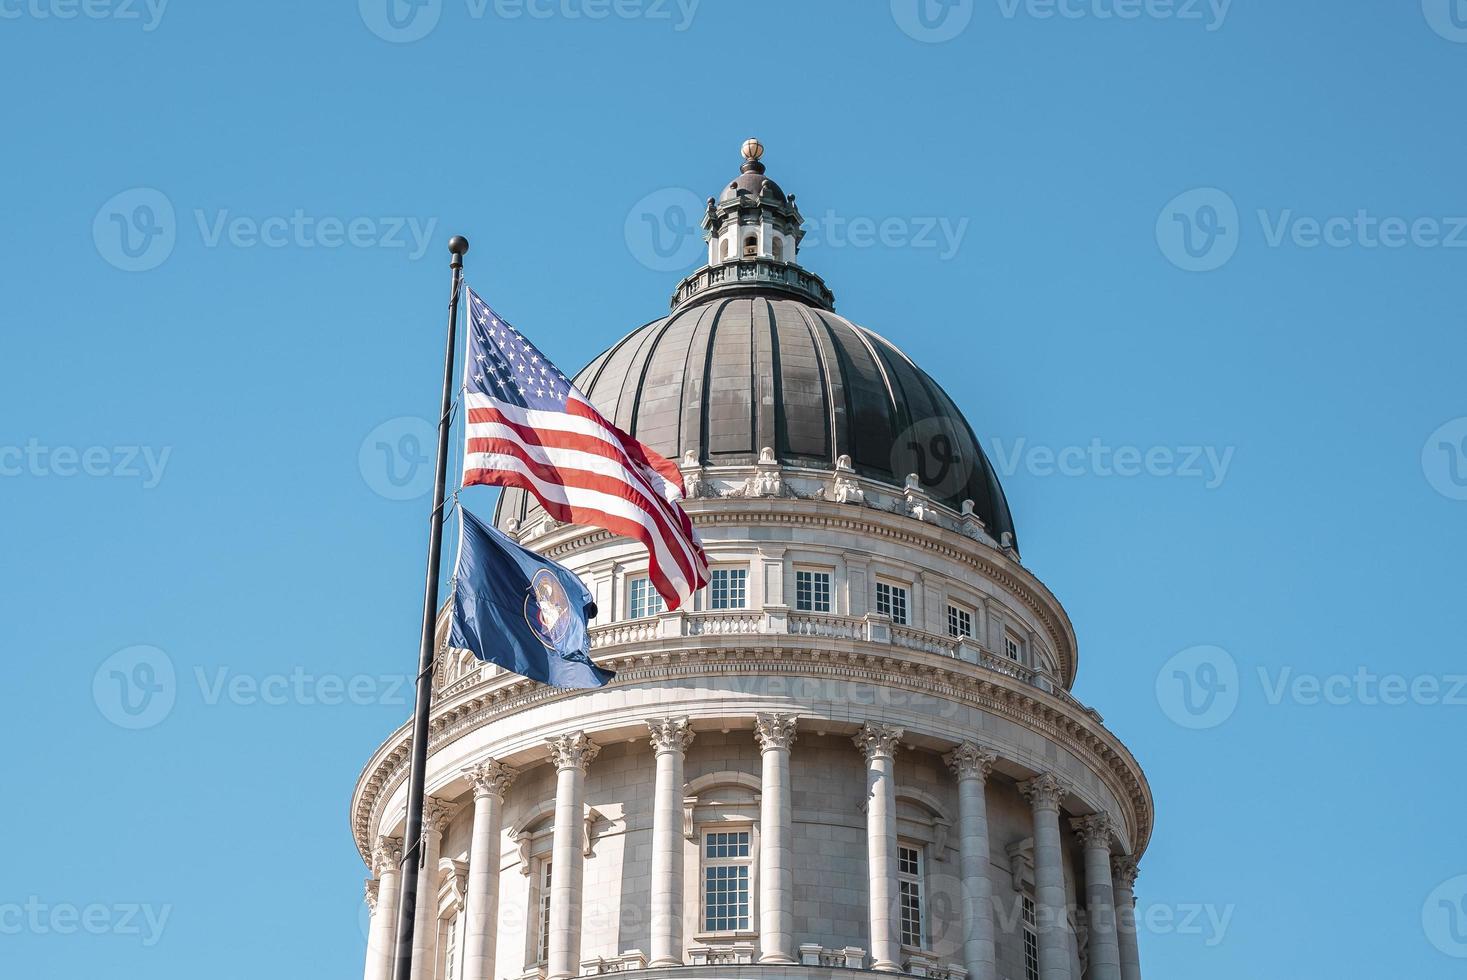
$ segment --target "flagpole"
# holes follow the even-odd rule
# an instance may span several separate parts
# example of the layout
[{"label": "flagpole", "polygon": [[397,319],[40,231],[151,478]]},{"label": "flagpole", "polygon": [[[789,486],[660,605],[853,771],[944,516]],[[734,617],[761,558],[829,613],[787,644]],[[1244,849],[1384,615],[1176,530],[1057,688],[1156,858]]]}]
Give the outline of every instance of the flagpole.
[{"label": "flagpole", "polygon": [[430,705],[438,607],[441,552],[456,347],[457,314],[462,282],[463,256],[470,246],[466,238],[455,235],[449,242],[451,277],[451,291],[448,315],[447,338],[429,538],[429,545],[413,728],[404,845],[401,869],[401,894],[394,955],[393,980],[410,980],[423,844],[422,823]]}]

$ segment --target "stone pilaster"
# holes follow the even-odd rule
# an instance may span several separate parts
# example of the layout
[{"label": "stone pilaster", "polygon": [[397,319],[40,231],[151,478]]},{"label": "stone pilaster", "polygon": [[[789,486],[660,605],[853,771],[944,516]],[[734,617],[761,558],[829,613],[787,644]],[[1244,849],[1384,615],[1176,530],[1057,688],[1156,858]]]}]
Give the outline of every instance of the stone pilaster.
[{"label": "stone pilaster", "polygon": [[797,734],[796,716],[781,714],[758,714],[756,718],[755,733],[761,748],[761,813],[759,863],[760,925],[760,963],[796,964],[793,930],[793,839],[790,791],[790,751]]},{"label": "stone pilaster", "polygon": [[1111,865],[1116,915],[1118,945],[1122,980],[1140,980],[1141,976],[1135,908],[1136,900],[1133,888],[1139,872],[1136,860],[1125,856],[1112,857]]},{"label": "stone pilaster", "polygon": [[549,740],[551,759],[557,770],[557,781],[552,858],[553,863],[550,913],[551,925],[547,974],[548,980],[564,980],[578,975],[580,966],[582,888],[584,868],[584,839],[585,777],[587,768],[601,749],[582,731]]},{"label": "stone pilaster", "polygon": [[465,899],[465,921],[463,963],[463,980],[492,980],[496,948],[499,876],[501,859],[501,827],[504,796],[517,773],[513,768],[491,759],[465,771],[473,788],[473,824],[469,858],[467,893]]},{"label": "stone pilaster", "polygon": [[960,876],[963,896],[964,939],[964,965],[968,971],[968,980],[998,980],[994,914],[990,874],[990,844],[986,803],[986,781],[997,758],[996,752],[966,741],[943,757],[959,781]]},{"label": "stone pilaster", "polygon": [[1111,874],[1111,850],[1112,828],[1110,817],[1103,813],[1072,819],[1071,824],[1082,846],[1084,856],[1089,962],[1086,980],[1121,980],[1120,960],[1117,938],[1113,888]]},{"label": "stone pilaster", "polygon": [[901,973],[901,935],[898,884],[894,756],[904,732],[901,728],[868,724],[854,737],[855,744],[865,755],[867,762],[867,825],[870,935],[874,970]]},{"label": "stone pilaster", "polygon": [[1054,774],[1045,773],[1019,786],[1033,809],[1036,911],[1039,940],[1040,980],[1071,980],[1070,937],[1059,814],[1067,788]]},{"label": "stone pilaster", "polygon": [[650,928],[651,967],[681,966],[683,957],[683,903],[684,869],[683,802],[685,792],[684,763],[686,751],[694,736],[688,718],[669,718],[648,720],[656,768],[654,799]]},{"label": "stone pilaster", "polygon": [[400,896],[400,874],[402,858],[402,838],[379,836],[372,852],[372,868],[377,880],[376,897],[369,929],[365,975],[365,980],[391,980]]}]

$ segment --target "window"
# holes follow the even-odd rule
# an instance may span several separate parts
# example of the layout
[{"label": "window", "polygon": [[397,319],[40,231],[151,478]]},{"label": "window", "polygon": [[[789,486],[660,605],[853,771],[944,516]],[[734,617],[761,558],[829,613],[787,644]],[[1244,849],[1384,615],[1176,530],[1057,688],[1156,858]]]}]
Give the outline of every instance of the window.
[{"label": "window", "polygon": [[829,572],[806,570],[796,570],[796,608],[800,611],[823,612],[831,612],[831,576]]},{"label": "window", "polygon": [[966,609],[955,605],[948,605],[948,631],[950,636],[957,637],[972,637],[972,613]]},{"label": "window", "polygon": [[727,932],[746,931],[750,929],[749,873],[750,869],[750,831],[709,831],[704,837],[704,930],[708,932]]},{"label": "window", "polygon": [[538,918],[539,936],[537,944],[537,959],[541,964],[548,961],[551,926],[551,903],[552,863],[547,859],[542,866],[540,878],[540,888],[538,900]]},{"label": "window", "polygon": [[773,243],[773,256],[775,260],[783,261],[783,247],[782,238],[776,237]]},{"label": "window", "polygon": [[665,603],[662,597],[653,587],[648,578],[632,579],[629,585],[629,617],[633,619],[657,615],[665,611]]},{"label": "window", "polygon": [[878,614],[889,616],[894,624],[903,625],[907,624],[907,615],[908,593],[906,588],[889,584],[884,582],[876,582],[876,610]]},{"label": "window", "polygon": [[721,243],[720,258],[724,260],[728,259],[730,255],[730,242],[725,238]]},{"label": "window", "polygon": [[899,846],[898,855],[899,887],[902,941],[903,945],[919,949],[923,948],[922,852],[918,848]]},{"label": "window", "polygon": [[459,920],[456,916],[447,924],[445,944],[446,950],[444,955],[443,974],[446,980],[457,980],[457,947]]},{"label": "window", "polygon": [[1039,965],[1037,922],[1035,905],[1033,899],[1027,896],[1022,896],[1024,959],[1026,980],[1040,980]]},{"label": "window", "polygon": [[1019,663],[1022,659],[1022,647],[1020,641],[1013,634],[1006,633],[1004,638],[1005,652],[1009,659]]},{"label": "window", "polygon": [[757,256],[757,239],[752,236],[745,238],[743,254],[747,258],[753,258]]},{"label": "window", "polygon": [[741,609],[746,607],[747,578],[748,574],[747,569],[716,569],[712,571],[710,587],[711,609]]}]

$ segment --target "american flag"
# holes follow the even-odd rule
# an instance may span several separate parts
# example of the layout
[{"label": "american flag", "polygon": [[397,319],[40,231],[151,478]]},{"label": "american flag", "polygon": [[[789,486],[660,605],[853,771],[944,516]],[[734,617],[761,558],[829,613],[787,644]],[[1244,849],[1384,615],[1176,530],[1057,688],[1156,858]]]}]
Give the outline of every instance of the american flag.
[{"label": "american flag", "polygon": [[555,365],[471,290],[467,288],[469,333],[465,374],[466,442],[463,483],[519,487],[535,496],[550,516],[562,522],[597,526],[644,543],[649,553],[649,579],[670,608],[676,608],[708,581],[707,559],[689,518],[678,503],[686,491],[677,467],[607,421]]}]

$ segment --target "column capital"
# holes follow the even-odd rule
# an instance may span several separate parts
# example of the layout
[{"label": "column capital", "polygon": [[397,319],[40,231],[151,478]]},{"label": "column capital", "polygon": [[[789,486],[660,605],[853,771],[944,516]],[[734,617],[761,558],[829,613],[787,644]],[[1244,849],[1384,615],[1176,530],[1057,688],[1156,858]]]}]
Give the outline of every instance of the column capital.
[{"label": "column capital", "polygon": [[365,878],[364,888],[365,894],[365,900],[368,906],[370,912],[375,914],[378,902],[379,890],[379,879],[373,877]]},{"label": "column capital", "polygon": [[971,779],[985,781],[990,774],[998,756],[996,752],[969,741],[963,743],[943,756],[945,762],[960,780]]},{"label": "column capital", "polygon": [[379,878],[386,871],[397,871],[400,867],[403,855],[403,840],[399,837],[378,836],[371,854],[371,863],[373,874]]},{"label": "column capital", "polygon": [[755,735],[763,752],[772,749],[789,749],[797,738],[797,716],[777,713],[760,713],[755,716]]},{"label": "column capital", "polygon": [[694,739],[694,735],[689,717],[678,718],[666,717],[659,719],[650,719],[646,721],[651,735],[650,743],[655,753],[672,752],[684,754]]},{"label": "column capital", "polygon": [[1060,809],[1061,803],[1069,789],[1061,779],[1053,773],[1044,773],[1032,779],[1019,784],[1019,788],[1035,811],[1049,810],[1057,813]]},{"label": "column capital", "polygon": [[854,745],[865,754],[868,762],[878,758],[893,758],[900,741],[905,734],[904,729],[892,726],[866,723],[853,738]]},{"label": "column capital", "polygon": [[577,769],[584,775],[588,766],[599,753],[600,747],[581,730],[562,736],[547,740],[552,760],[558,771]]},{"label": "column capital", "polygon": [[432,797],[425,797],[422,825],[424,834],[441,834],[446,830],[449,820],[457,808],[452,805]]},{"label": "column capital", "polygon": [[475,801],[489,795],[501,801],[518,774],[518,770],[493,759],[487,759],[477,765],[463,769],[471,784]]},{"label": "column capital", "polygon": [[1109,852],[1113,833],[1113,825],[1109,816],[1104,812],[1071,819],[1070,823],[1082,845],[1086,848],[1102,849]]},{"label": "column capital", "polygon": [[1124,855],[1112,856],[1111,862],[1112,872],[1115,884],[1132,890],[1139,874],[1139,868],[1137,863],[1132,857]]}]

